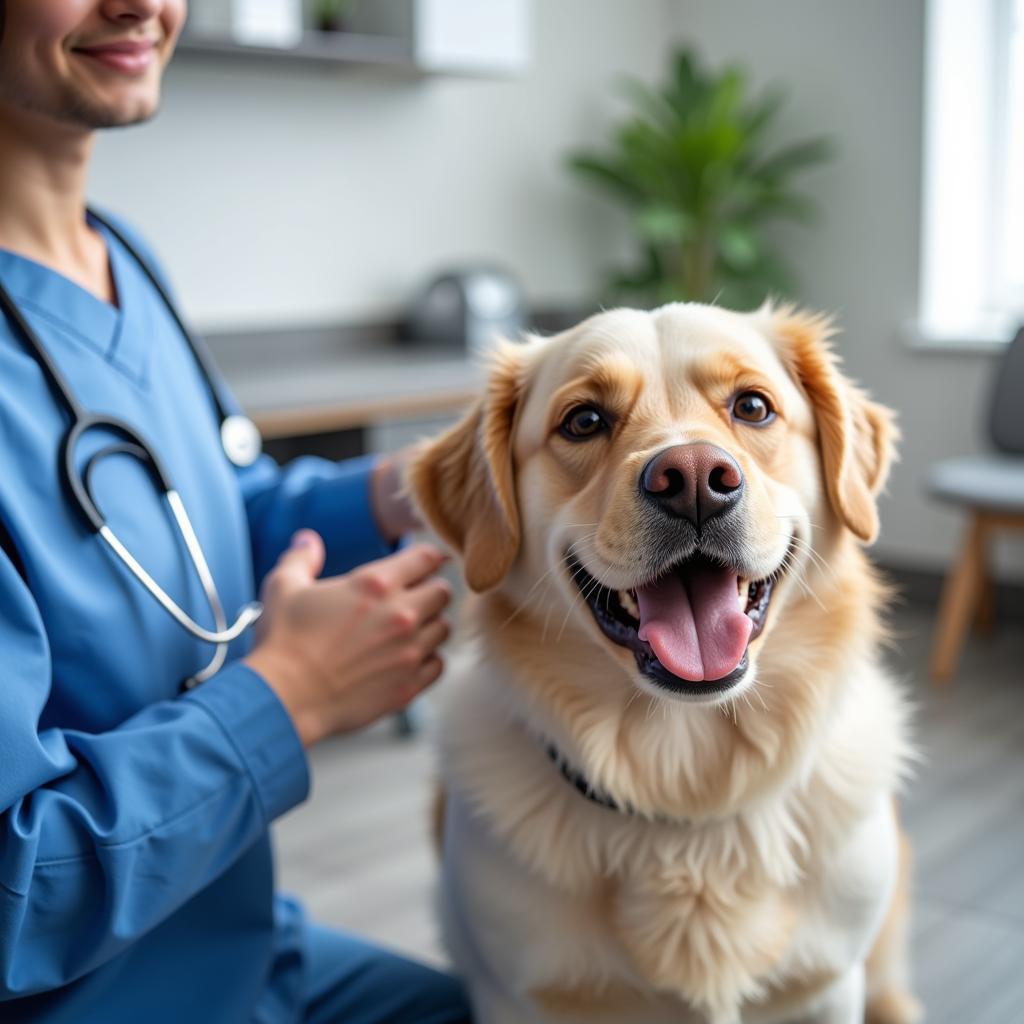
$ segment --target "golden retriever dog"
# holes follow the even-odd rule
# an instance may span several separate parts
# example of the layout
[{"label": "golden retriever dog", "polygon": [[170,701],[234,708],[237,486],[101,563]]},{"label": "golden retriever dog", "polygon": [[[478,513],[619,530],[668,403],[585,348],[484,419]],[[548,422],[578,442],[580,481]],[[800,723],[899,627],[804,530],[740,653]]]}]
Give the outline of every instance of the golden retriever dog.
[{"label": "golden retriever dog", "polygon": [[441,696],[441,768],[445,793],[443,915],[447,941],[483,1024],[534,1022],[819,1022],[907,1024],[920,1016],[906,979],[906,867],[892,799],[908,756],[903,702],[877,656],[883,588],[861,550],[878,532],[876,496],[885,481],[894,433],[890,414],[845,379],[829,346],[829,320],[772,305],[745,315],[697,304],[674,304],[649,312],[621,309],[599,314],[563,334],[500,347],[484,397],[458,425],[420,448],[409,483],[427,522],[460,554],[469,588],[471,637]]}]

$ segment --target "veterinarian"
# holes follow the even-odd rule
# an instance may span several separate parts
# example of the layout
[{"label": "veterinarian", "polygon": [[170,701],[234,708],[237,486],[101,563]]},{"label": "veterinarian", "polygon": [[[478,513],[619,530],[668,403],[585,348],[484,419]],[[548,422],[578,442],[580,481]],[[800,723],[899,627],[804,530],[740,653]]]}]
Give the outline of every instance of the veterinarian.
[{"label": "veterinarian", "polygon": [[[435,575],[442,555],[427,545],[393,551],[416,518],[398,491],[400,459],[333,463],[305,459],[280,470],[267,456],[200,348],[178,322],[164,276],[149,250],[128,227],[87,211],[84,194],[95,129],[142,122],[157,110],[161,77],[185,17],[185,0],[0,0],[0,510],[0,1020],[41,1022],[451,1022],[469,1020],[461,988],[449,977],[309,922],[296,902],[275,895],[269,825],[309,793],[306,747],[401,708],[438,677],[449,590]],[[261,581],[264,604],[254,637],[255,594]]]}]

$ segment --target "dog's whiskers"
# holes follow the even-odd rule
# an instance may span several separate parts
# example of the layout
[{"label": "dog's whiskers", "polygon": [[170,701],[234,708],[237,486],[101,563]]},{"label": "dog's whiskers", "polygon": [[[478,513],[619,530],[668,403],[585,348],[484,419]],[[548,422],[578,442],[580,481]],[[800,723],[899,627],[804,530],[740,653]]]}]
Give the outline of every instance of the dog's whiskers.
[{"label": "dog's whiskers", "polygon": [[[795,575],[793,577],[796,585],[800,590],[804,596],[814,600],[815,602],[822,611],[827,611],[825,606],[816,593],[807,581],[801,579]],[[784,567],[788,570],[789,566]]]},{"label": "dog's whiskers", "polygon": [[645,725],[651,720],[659,706],[664,705],[665,701],[661,697],[656,697],[649,702],[645,715]]},{"label": "dog's whiskers", "polygon": [[800,537],[794,536],[793,543],[798,550],[805,554],[813,561],[816,566],[824,572],[834,577],[834,570],[821,555],[817,552],[809,541]]},{"label": "dog's whiskers", "polygon": [[[504,629],[523,611],[538,588],[547,581],[550,586],[550,578],[560,567],[561,563],[557,562],[535,581],[524,598],[498,629]],[[569,549],[570,554],[576,545],[596,537],[598,530],[579,539],[570,544]],[[598,524],[577,524],[581,526]],[[576,572],[582,571],[581,565]],[[544,599],[547,595],[545,590]]]},{"label": "dog's whiskers", "polygon": [[754,684],[750,689],[750,693],[755,696],[756,696],[763,710],[766,714],[770,714],[770,710],[760,690],[760,685],[766,685],[768,684],[763,684],[757,679]]},{"label": "dog's whiskers", "polygon": [[585,591],[580,591],[570,604],[569,608],[564,618],[557,636],[555,640],[556,643],[560,642],[571,615],[575,609],[578,601],[586,602],[590,595],[602,585],[599,578],[595,576],[592,580],[592,584],[587,587]]},{"label": "dog's whiskers", "polygon": [[821,524],[814,522],[802,514],[795,513],[791,514],[776,514],[774,518],[781,519],[798,519],[817,529],[821,529]]},{"label": "dog's whiskers", "polygon": [[504,622],[500,625],[499,629],[504,629],[524,610],[529,603],[531,598],[539,587],[543,584],[548,581],[552,574],[558,567],[557,565],[551,568],[540,577],[535,582],[521,602],[514,609]]},{"label": "dog's whiskers", "polygon": [[[579,590],[571,602],[562,623],[555,641],[556,643],[560,642],[569,620],[579,601],[585,602],[599,588],[609,589],[602,572],[595,570],[592,579],[592,585],[587,586],[585,590]],[[594,532],[581,538],[570,545],[569,551],[572,555],[574,547],[588,540],[593,541],[599,531]],[[592,575],[581,563],[572,575],[574,581],[582,571],[587,575]]]},{"label": "dog's whiskers", "polygon": [[835,571],[820,554],[815,549],[809,540],[797,534],[791,534],[791,541],[800,551],[808,556],[821,571],[835,578]]},{"label": "dog's whiskers", "polygon": [[547,642],[547,635],[550,622],[550,618],[552,609],[550,605],[549,605],[546,612],[542,634],[542,644]]},{"label": "dog's whiskers", "polygon": [[828,571],[828,567],[824,563],[821,558],[806,541],[794,534],[790,539],[791,546],[784,557],[782,562],[771,578],[777,579],[788,573],[804,595],[813,600],[824,613],[827,609],[817,593],[807,580],[803,579],[799,574],[791,572],[795,553],[805,554],[822,567],[823,571]]},{"label": "dog's whiskers", "polygon": [[753,686],[749,689],[744,691],[740,694],[745,704],[752,714],[757,713],[750,699],[750,695],[753,690]]},{"label": "dog's whiskers", "polygon": [[642,692],[639,688],[634,688],[622,711],[622,717],[625,718],[631,706],[640,696]]}]

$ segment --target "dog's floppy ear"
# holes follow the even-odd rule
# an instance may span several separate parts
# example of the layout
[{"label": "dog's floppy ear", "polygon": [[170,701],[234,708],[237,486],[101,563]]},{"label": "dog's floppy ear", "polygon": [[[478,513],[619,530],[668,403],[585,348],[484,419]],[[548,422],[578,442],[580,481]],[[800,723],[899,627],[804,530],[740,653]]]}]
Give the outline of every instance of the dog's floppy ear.
[{"label": "dog's floppy ear", "polygon": [[427,523],[448,543],[461,553],[467,582],[473,590],[483,591],[497,584],[508,572],[519,549],[520,529],[515,490],[512,445],[512,430],[521,388],[521,345],[503,343],[495,354],[486,393],[453,428],[423,445],[413,458],[407,475],[411,491]]},{"label": "dog's floppy ear", "polygon": [[834,329],[830,318],[787,307],[770,311],[776,342],[793,375],[803,388],[815,411],[826,487],[831,504],[839,518],[860,540],[870,543],[876,538],[879,526],[876,498],[884,485],[893,456],[897,432],[892,411],[870,400],[865,393],[842,374],[838,359],[830,345]]}]

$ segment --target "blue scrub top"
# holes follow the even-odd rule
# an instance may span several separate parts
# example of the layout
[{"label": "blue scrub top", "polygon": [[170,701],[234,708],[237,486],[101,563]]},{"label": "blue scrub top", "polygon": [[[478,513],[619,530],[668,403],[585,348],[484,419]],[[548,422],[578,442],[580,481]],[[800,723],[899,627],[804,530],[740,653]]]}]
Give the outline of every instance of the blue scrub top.
[{"label": "blue scrub top", "polygon": [[[275,899],[268,824],[308,795],[307,761],[288,716],[266,682],[237,660],[251,642],[248,634],[232,644],[227,667],[195,691],[179,696],[180,681],[206,664],[213,651],[178,627],[80,519],[63,492],[56,456],[68,423],[39,368],[5,318],[0,315],[0,518],[9,550],[0,553],[0,1020],[63,1022],[285,1021],[294,1019],[303,966],[295,907]],[[391,551],[373,524],[366,459],[343,464],[304,458],[281,470],[267,457],[240,471],[222,453],[215,410],[189,349],[140,266],[99,224],[106,238],[119,306],[109,306],[53,270],[0,249],[0,278],[86,408],[126,419],[151,443],[184,501],[231,620],[299,528],[311,527],[325,537],[330,575]],[[100,463],[94,491],[111,527],[163,587],[199,622],[214,628],[205,597],[163,501],[138,461],[117,455]],[[82,462],[100,438],[83,446]]]}]

